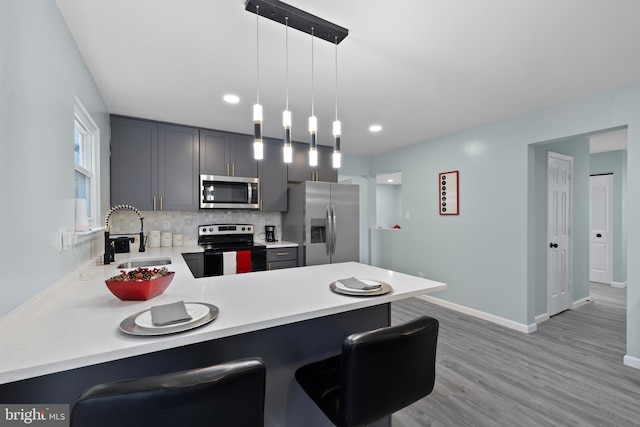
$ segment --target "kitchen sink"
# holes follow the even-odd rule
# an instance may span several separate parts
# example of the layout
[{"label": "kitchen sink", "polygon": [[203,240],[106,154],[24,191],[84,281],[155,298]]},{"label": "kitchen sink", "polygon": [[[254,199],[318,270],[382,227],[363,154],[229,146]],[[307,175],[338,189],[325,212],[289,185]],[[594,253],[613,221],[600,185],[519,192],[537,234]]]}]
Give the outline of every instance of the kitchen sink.
[{"label": "kitchen sink", "polygon": [[124,261],[117,265],[117,268],[134,268],[143,267],[158,266],[165,265],[173,263],[170,258],[146,258],[144,259],[132,259]]}]

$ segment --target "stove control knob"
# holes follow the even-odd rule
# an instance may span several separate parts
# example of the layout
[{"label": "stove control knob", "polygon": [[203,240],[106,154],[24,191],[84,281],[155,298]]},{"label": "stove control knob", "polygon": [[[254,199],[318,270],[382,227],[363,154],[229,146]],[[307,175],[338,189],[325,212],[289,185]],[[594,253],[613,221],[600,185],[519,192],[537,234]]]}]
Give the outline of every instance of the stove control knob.
[{"label": "stove control knob", "polygon": [[209,230],[209,232],[213,232],[214,228],[213,230],[213,227],[210,227]]},{"label": "stove control knob", "polygon": [[247,231],[251,232],[252,231],[252,227],[250,225],[248,228],[247,226]]},{"label": "stove control knob", "polygon": [[206,232],[206,227],[202,229],[202,232]]},{"label": "stove control knob", "polygon": [[245,227],[241,227],[243,228],[240,230],[245,231]]}]

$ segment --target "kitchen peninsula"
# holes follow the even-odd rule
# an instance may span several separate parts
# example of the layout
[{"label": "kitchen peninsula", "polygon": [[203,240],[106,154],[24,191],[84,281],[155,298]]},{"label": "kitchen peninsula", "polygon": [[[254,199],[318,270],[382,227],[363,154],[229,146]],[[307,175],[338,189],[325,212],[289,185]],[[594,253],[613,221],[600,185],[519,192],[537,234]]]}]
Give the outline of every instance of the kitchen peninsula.
[{"label": "kitchen peninsula", "polygon": [[[22,306],[0,319],[1,346],[0,351],[0,403],[73,403],[83,388],[94,384],[118,379],[150,375],[208,365],[242,357],[261,356],[268,368],[265,425],[295,425],[295,419],[305,420],[313,406],[301,398],[303,392],[297,389],[293,375],[298,366],[339,351],[343,339],[349,333],[390,325],[390,302],[444,289],[446,284],[353,262],[194,279],[180,253],[202,250],[197,247],[170,247],[116,255],[116,262],[110,265],[86,267],[79,275],[61,280]],[[179,334],[155,337],[128,336],[117,330],[121,321],[131,315],[154,306],[183,300],[187,302],[205,302],[219,307],[219,316],[212,322],[199,328]],[[177,272],[173,282],[163,294],[148,301],[121,301],[111,294],[104,283],[105,279],[118,274],[117,264],[125,259],[171,257],[169,270]],[[339,295],[328,289],[331,282],[352,276],[390,283],[394,290],[386,295],[367,297]]]}]

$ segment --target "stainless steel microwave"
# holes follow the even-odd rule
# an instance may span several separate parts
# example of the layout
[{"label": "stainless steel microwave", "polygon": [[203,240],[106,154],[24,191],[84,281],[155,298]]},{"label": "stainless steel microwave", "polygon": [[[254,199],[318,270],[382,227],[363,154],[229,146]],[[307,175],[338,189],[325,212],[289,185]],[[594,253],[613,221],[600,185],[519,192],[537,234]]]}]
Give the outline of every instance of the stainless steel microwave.
[{"label": "stainless steel microwave", "polygon": [[200,175],[200,185],[201,189],[200,206],[201,209],[259,209],[260,195],[260,189],[259,178],[204,175]]}]

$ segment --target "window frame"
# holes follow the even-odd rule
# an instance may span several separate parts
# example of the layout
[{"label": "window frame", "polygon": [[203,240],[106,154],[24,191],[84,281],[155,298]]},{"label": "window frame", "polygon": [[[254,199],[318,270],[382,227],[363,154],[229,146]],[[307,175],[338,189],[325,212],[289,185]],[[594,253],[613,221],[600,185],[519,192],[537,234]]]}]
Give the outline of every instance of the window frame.
[{"label": "window frame", "polygon": [[[89,178],[90,182],[90,200],[87,201],[88,207],[88,219],[90,227],[98,225],[98,218],[100,211],[100,152],[99,148],[100,134],[100,129],[85,108],[79,99],[75,96],[74,111],[74,136],[73,140],[74,154],[74,195],[76,194],[75,181],[75,173],[77,172]],[[76,129],[83,135],[84,166],[77,163],[75,157],[76,135]]]}]

